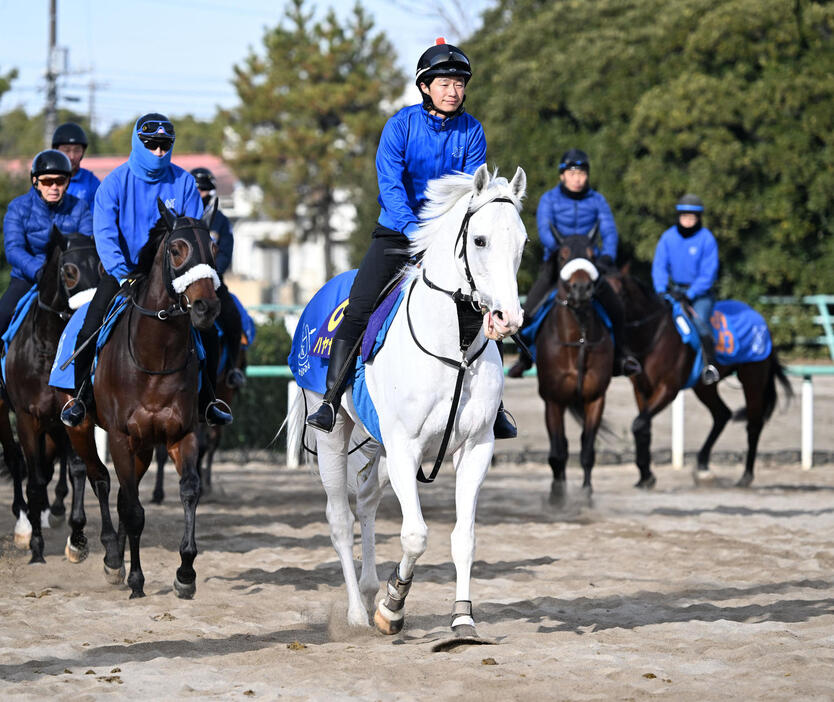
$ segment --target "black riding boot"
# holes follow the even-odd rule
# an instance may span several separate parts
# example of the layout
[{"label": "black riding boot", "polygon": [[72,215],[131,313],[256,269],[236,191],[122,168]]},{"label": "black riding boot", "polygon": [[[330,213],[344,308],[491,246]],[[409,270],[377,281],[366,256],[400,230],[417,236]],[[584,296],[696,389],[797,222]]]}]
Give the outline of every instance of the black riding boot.
[{"label": "black riding boot", "polygon": [[704,385],[711,385],[717,383],[720,379],[720,373],[717,367],[714,346],[714,339],[711,333],[706,335],[699,329],[699,335],[704,357],[704,366],[701,372],[700,378]]},{"label": "black riding boot", "polygon": [[331,349],[326,381],[327,388],[322,403],[317,410],[309,415],[306,420],[306,424],[325,432],[332,431],[341,402],[342,395],[348,380],[351,376],[350,369],[354,362],[354,340],[334,338]]},{"label": "black riding boot", "polygon": [[[494,437],[496,440],[501,439],[509,439],[516,438],[517,434],[517,428],[514,422],[509,419],[502,400],[499,405],[493,427]],[[497,345],[503,368],[503,341],[496,341]]]},{"label": "black riding boot", "polygon": [[642,367],[639,361],[629,350],[626,342],[624,329],[625,321],[625,313],[622,302],[619,297],[604,278],[600,278],[597,286],[596,297],[607,313],[611,322],[614,341],[614,352],[613,375],[618,376],[632,376],[642,372]]},{"label": "black riding boot", "polygon": [[202,368],[202,376],[198,399],[198,406],[200,419],[205,421],[209,426],[224,426],[232,423],[233,417],[228,404],[216,398],[216,377],[219,355],[219,342],[216,330],[212,329],[201,332],[206,358]]}]

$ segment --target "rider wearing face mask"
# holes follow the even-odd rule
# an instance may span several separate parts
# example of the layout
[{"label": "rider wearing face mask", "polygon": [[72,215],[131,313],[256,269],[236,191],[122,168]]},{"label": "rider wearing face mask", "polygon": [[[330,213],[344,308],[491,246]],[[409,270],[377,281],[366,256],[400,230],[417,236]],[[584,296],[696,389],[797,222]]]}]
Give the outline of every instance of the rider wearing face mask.
[{"label": "rider wearing face mask", "polygon": [[[415,82],[422,95],[422,103],[403,108],[387,121],[381,136],[376,157],[381,212],[367,252],[360,266],[349,296],[349,302],[332,343],[324,401],[307,419],[307,424],[326,432],[333,429],[346,381],[338,383],[341,369],[353,361],[355,345],[362,334],[378,297],[385,286],[408,261],[410,238],[418,229],[419,211],[425,199],[424,192],[428,181],[457,171],[472,174],[485,162],[486,142],[481,123],[464,111],[465,91],[472,74],[470,61],[461,50],[441,38],[418,59]],[[517,431],[506,417],[501,405],[494,429],[496,438],[511,438]]]},{"label": "rider wearing face mask", "polygon": [[[604,308],[611,322],[615,348],[614,375],[633,375],[641,371],[640,362],[629,353],[625,344],[623,303],[605,279],[605,274],[614,270],[617,253],[618,235],[612,212],[604,196],[589,186],[590,165],[588,155],[580,149],[572,148],[563,154],[559,164],[560,184],[542,196],[537,211],[537,226],[540,240],[544,248],[543,262],[538,277],[528,293],[524,308],[526,325],[532,321],[535,312],[558,281],[557,254],[559,247],[551,228],[555,228],[563,236],[586,235],[598,224],[601,243],[594,262],[600,273],[594,295]],[[522,355],[508,372],[509,377],[520,377],[532,364],[528,357]]]},{"label": "rider wearing face mask", "polygon": [[67,192],[79,199],[85,200],[92,211],[94,204],[95,193],[100,185],[99,179],[90,171],[80,167],[88,145],[87,135],[81,126],[72,122],[67,122],[56,128],[52,138],[52,148],[61,151],[69,158],[72,168],[72,175]]},{"label": "rider wearing face mask", "polygon": [[[176,133],[169,118],[157,113],[150,113],[138,118],[132,133],[129,159],[106,176],[96,194],[94,213],[94,234],[96,247],[105,271],[87,311],[76,345],[77,350],[92,336],[97,335],[110,301],[137,264],[140,251],[149,238],[149,233],[160,218],[157,202],[159,197],[172,212],[197,219],[202,216],[203,206],[193,177],[186,171],[170,162]],[[95,347],[94,339],[75,357],[76,395],[62,410],[61,419],[68,427],[80,424],[93,400],[92,387],[89,378]],[[201,392],[201,413],[210,423],[225,424],[231,422],[231,415],[223,411]],[[203,383],[204,390],[213,396],[213,388]]]},{"label": "rider wearing face mask", "polygon": [[716,366],[714,340],[710,322],[715,301],[713,290],[719,268],[718,249],[715,237],[710,230],[704,227],[701,220],[704,210],[702,200],[694,194],[685,194],[676,205],[677,223],[662,234],[656,248],[652,269],[653,284],[658,294],[668,293],[674,297],[691,305],[695,313],[692,319],[700,338],[705,357],[705,365],[701,373],[701,380],[707,385],[713,384],[721,378]]},{"label": "rider wearing face mask", "polygon": [[[217,247],[215,265],[221,284],[216,292],[222,306],[217,320],[223,332],[223,339],[227,350],[229,370],[226,375],[225,382],[231,388],[239,388],[245,384],[245,375],[237,366],[242,333],[240,315],[235,302],[223,281],[223,275],[231,263],[234,244],[234,240],[230,222],[224,213],[218,208],[210,225],[211,235]],[[212,172],[203,166],[191,170],[205,208],[216,195],[216,181]],[[206,361],[209,368],[217,368],[220,359],[207,357]],[[212,348],[216,348],[216,344],[208,344],[206,350],[208,354]],[[202,332],[204,336],[214,331]]]},{"label": "rider wearing face mask", "polygon": [[79,232],[88,236],[93,235],[93,217],[86,203],[67,193],[71,170],[70,160],[58,150],[47,150],[39,153],[33,160],[31,170],[32,187],[27,193],[12,200],[4,217],[4,237],[5,255],[12,267],[10,284],[0,300],[0,334],[5,332],[12,318],[16,304],[40,277],[40,271],[46,260],[46,252],[53,224],[65,234]]}]

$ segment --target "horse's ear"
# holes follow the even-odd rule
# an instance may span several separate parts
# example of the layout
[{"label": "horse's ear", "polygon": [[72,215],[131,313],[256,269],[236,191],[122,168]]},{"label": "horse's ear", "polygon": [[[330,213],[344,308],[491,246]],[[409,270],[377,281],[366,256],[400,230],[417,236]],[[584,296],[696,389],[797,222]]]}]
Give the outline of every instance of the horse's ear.
[{"label": "horse's ear", "polygon": [[486,164],[482,164],[476,171],[474,175],[473,186],[473,195],[476,196],[480,195],[487,187],[489,180],[489,173]]},{"label": "horse's ear", "polygon": [[218,200],[217,196],[214,196],[207,207],[204,211],[201,221],[205,224],[206,228],[210,230],[212,222],[215,216],[218,206]]},{"label": "horse's ear", "polygon": [[592,247],[596,246],[600,231],[599,220],[597,220],[591,230],[587,235],[589,242]]},{"label": "horse's ear", "polygon": [[514,196],[515,197],[520,200],[525,197],[526,191],[527,180],[525,171],[519,166],[510,184],[511,190]]},{"label": "horse's ear", "polygon": [[66,250],[68,242],[56,224],[53,223],[50,232],[50,244],[59,247],[62,251]]},{"label": "horse's ear", "polygon": [[177,217],[171,212],[161,199],[162,198],[157,197],[157,204],[160,214],[164,220],[169,231],[173,231],[174,225]]},{"label": "horse's ear", "polygon": [[552,223],[550,223],[550,229],[557,243],[560,246],[564,245],[564,238],[559,231],[556,226]]}]

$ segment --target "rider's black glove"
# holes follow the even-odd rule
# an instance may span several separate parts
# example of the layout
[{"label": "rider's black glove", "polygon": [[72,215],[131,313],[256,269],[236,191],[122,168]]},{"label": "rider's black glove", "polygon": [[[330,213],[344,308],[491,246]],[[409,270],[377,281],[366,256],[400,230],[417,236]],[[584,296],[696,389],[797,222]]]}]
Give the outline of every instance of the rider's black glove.
[{"label": "rider's black glove", "polygon": [[612,257],[608,255],[601,255],[596,260],[596,267],[603,276],[614,271],[616,267],[615,263]]}]

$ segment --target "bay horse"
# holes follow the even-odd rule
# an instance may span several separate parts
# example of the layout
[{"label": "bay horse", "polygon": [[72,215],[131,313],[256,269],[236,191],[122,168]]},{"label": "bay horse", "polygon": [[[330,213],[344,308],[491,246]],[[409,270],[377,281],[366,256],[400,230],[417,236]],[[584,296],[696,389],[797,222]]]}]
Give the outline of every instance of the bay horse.
[{"label": "bay horse", "polygon": [[[492,458],[494,445],[493,424],[503,390],[503,364],[495,340],[516,332],[523,318],[515,279],[527,235],[519,214],[526,187],[526,175],[520,167],[511,181],[491,175],[484,164],[472,175],[452,174],[428,183],[420,230],[413,238],[411,252],[422,261],[405,269],[404,298],[394,316],[384,344],[365,371],[366,386],[378,414],[382,445],[370,440],[349,460],[347,456],[351,437],[360,442],[369,437],[358,416],[351,394],[347,392],[332,432],[307,431],[317,449],[319,473],[327,496],[326,512],[333,544],[340,560],[348,594],[348,623],[367,627],[369,610],[379,589],[374,550],[374,520],[383,485],[389,478],[403,513],[400,537],[403,556],[388,580],[385,595],[376,608],[374,623],[384,634],[395,634],[403,628],[405,599],[411,586],[416,562],[427,548],[428,530],[420,508],[417,480],[431,481],[422,474],[421,462],[449,448],[456,474],[456,523],[450,541],[456,573],[456,593],[450,626],[456,638],[476,636],[470,593],[470,573],[474,555],[474,519],[478,495]],[[290,436],[301,436],[307,406],[317,406],[323,395],[302,389],[289,415]],[[362,576],[358,582],[353,557],[354,516],[349,503],[349,485],[355,487],[362,535]],[[460,338],[463,326],[470,330],[465,341]]]},{"label": "bay horse", "polygon": [[17,543],[26,542],[31,550],[31,563],[43,563],[42,515],[49,510],[47,487],[52,477],[56,457],[68,464],[73,496],[69,523],[71,530],[65,550],[68,561],[78,563],[88,555],[87,540],[83,532],[86,521],[83,502],[86,473],[84,465],[72,452],[59,415],[62,404],[59,392],[48,385],[50,372],[62,332],[73,311],[92,297],[101,275],[99,258],[91,237],[78,233],[64,235],[53,225],[46,251],[46,260],[38,286],[36,301],[32,302],[7,350],[6,359],[7,393],[17,419],[17,431],[26,465],[26,509],[22,511],[19,501],[21,474],[15,475],[15,507],[20,509],[14,535]]},{"label": "bay horse", "polygon": [[[625,272],[620,278],[626,313],[626,332],[630,347],[642,362],[643,372],[631,378],[639,413],[632,425],[635,447],[635,459],[640,475],[635,487],[649,489],[657,483],[651,468],[651,422],[653,417],[669,405],[686,383],[696,357],[695,351],[683,342],[676,328],[671,306],[644,283]],[[730,419],[746,420],[747,438],[747,453],[744,471],[736,485],[744,488],[752,484],[758,443],[763,426],[772,414],[777,402],[776,379],[790,398],[793,392],[774,348],[767,359],[729,366],[717,364],[721,380],[736,372],[743,389],[746,408],[733,413],[718,395],[718,384],[706,385],[699,380],[692,390],[710,412],[714,424],[697,454],[696,480],[710,477],[709,466],[710,453],[716,441]]]},{"label": "bay horse", "polygon": [[[219,313],[219,301],[215,292],[220,283],[214,265],[209,226],[217,203],[213,203],[200,219],[175,215],[158,199],[160,219],[150,232],[148,241],[141,251],[125,310],[112,329],[111,335],[99,352],[94,381],[95,420],[108,433],[110,453],[120,487],[117,502],[119,519],[118,536],[112,535],[115,547],[104,554],[107,579],[116,584],[124,580],[124,541],[129,540],[131,566],[127,581],[132,598],[144,597],[144,576],[140,561],[140,539],[144,525],[144,510],[139,499],[139,484],[148,467],[156,444],[164,442],[180,476],[180,497],[184,510],[184,532],[180,547],[181,561],[173,585],[177,597],[190,599],[196,591],[196,575],[193,565],[197,552],[195,536],[196,509],[200,493],[197,438],[199,361],[192,328],[209,329]],[[73,446],[92,472],[104,469],[96,453],[93,420],[90,412],[82,423],[69,431]],[[97,496],[107,500],[103,490]]]},{"label": "bay horse", "polygon": [[555,264],[558,271],[557,291],[554,305],[543,322],[536,338],[536,358],[539,396],[545,401],[545,419],[550,442],[548,460],[553,476],[550,499],[553,504],[562,505],[566,496],[566,465],[568,458],[568,447],[564,424],[564,413],[567,408],[582,422],[580,461],[584,472],[582,489],[586,499],[590,499],[592,491],[591,475],[595,460],[595,440],[602,420],[606,392],[612,376],[614,350],[613,337],[594,306],[593,295],[599,273],[593,262],[595,241],[599,231],[596,225],[588,234],[563,236],[555,228],[553,232],[558,246]]},{"label": "bay horse", "polygon": [[[201,481],[201,496],[209,496],[213,491],[212,477],[212,469],[214,456],[222,438],[222,427],[200,424],[198,430],[198,438],[199,450],[197,466]],[[164,500],[164,470],[167,460],[167,450],[165,446],[160,444],[155,448],[155,457],[157,468],[152,496],[152,503],[161,505]],[[216,397],[231,407],[236,393],[236,389],[226,384],[225,379],[230,369],[226,367],[218,377]],[[237,368],[245,372],[247,364],[245,348],[240,348],[238,355]]]}]

